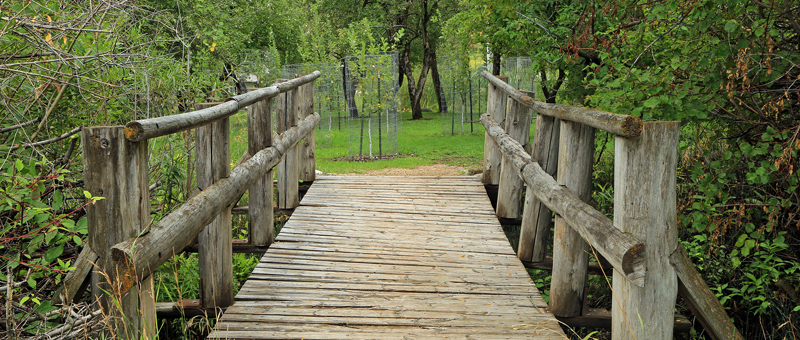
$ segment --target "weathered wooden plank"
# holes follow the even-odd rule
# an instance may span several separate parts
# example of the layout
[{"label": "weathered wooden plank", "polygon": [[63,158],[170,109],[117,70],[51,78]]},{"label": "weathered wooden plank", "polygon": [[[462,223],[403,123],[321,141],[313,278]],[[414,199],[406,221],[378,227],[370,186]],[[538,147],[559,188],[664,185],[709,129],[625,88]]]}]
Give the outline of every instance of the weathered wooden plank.
[{"label": "weathered wooden plank", "polygon": [[647,270],[644,264],[644,245],[638,238],[629,233],[625,233],[615,228],[612,221],[584,202],[568,189],[561,186],[536,163],[531,161],[530,157],[520,145],[506,134],[489,116],[483,114],[481,122],[493,138],[498,141],[498,145],[505,155],[512,155],[514,167],[520,171],[524,180],[528,186],[534,188],[534,193],[540,201],[562,217],[580,233],[582,237],[615,267],[620,269],[630,280],[638,285],[644,285],[644,277]]},{"label": "weathered wooden plank", "polygon": [[[543,261],[547,252],[547,244],[550,234],[550,230],[553,226],[552,212],[536,197],[531,187],[526,188],[525,204],[521,224],[518,252],[519,258],[523,261],[538,262]],[[536,122],[535,136],[531,157],[533,161],[538,163],[547,174],[555,176],[558,166],[558,154],[560,134],[560,120],[555,118],[543,115],[538,115]]]},{"label": "weathered wooden plank", "polygon": [[[483,184],[490,184],[495,185],[499,184],[502,159],[502,154],[497,147],[496,143],[491,139],[487,132],[485,137],[482,180]],[[488,83],[487,106],[487,112],[498,125],[503,125],[505,119],[507,103],[507,96],[496,84]],[[508,77],[502,76],[497,78],[502,82],[507,81]]]},{"label": "weathered wooden plank", "polygon": [[[522,195],[524,187],[524,182],[520,177],[518,172],[507,157],[503,157],[500,173],[500,179],[498,187],[497,206],[497,217],[516,219],[520,217],[522,212]],[[525,149],[529,143],[529,134],[532,116],[532,112],[529,107],[524,106],[519,102],[509,97],[505,123],[505,130],[509,136],[521,144]]]},{"label": "weathered wooden plank", "polygon": [[679,242],[677,248],[669,257],[670,264],[672,265],[679,279],[678,284],[678,292],[684,298],[693,314],[712,338],[716,340],[730,339],[735,340],[740,340],[744,339],[713,292],[709,288],[688,257],[684,248]]},{"label": "weathered wooden plank", "polygon": [[132,121],[125,126],[125,137],[132,141],[138,141],[188,130],[209,124],[220,119],[226,118],[253,103],[295,89],[301,85],[312,81],[322,75],[318,70],[311,74],[247,93],[233,97],[218,105],[186,113]]},{"label": "weathered wooden plank", "polygon": [[274,166],[289,147],[295,144],[318,123],[320,118],[318,114],[313,114],[297,126],[280,135],[274,146],[263,150],[232,170],[228,178],[223,179],[195,196],[150,228],[148,232],[135,238],[128,239],[115,245],[110,252],[117,272],[124,273],[121,291],[127,291],[137,278],[149,276],[157,267],[185,248],[204,225],[212,221],[219,211],[228,206],[256,180],[263,177],[267,170]]},{"label": "weathered wooden plank", "polygon": [[99,255],[92,251],[90,246],[87,243],[83,248],[73,264],[75,269],[67,274],[58,289],[53,293],[52,305],[66,305],[76,301],[87,287],[91,279],[91,273],[97,260]]},{"label": "weathered wooden plank", "polygon": [[[277,173],[278,209],[291,209],[296,208],[299,204],[299,188],[298,184],[299,156],[299,148],[293,144],[283,157],[277,167]],[[297,124],[297,108],[296,104],[298,100],[297,89],[278,95],[276,116],[277,124],[277,132],[281,134]]]},{"label": "weathered wooden plank", "polygon": [[678,291],[678,279],[669,258],[678,245],[676,183],[680,122],[645,122],[639,138],[627,138],[617,137],[615,144],[614,203],[614,226],[625,232],[629,232],[645,242],[647,274],[644,287],[630,283],[615,268],[613,285],[614,297],[618,303],[612,306],[612,333],[614,339],[673,339],[674,307]]},{"label": "weathered wooden plank", "polygon": [[567,105],[545,103],[536,100],[515,89],[497,77],[484,70],[481,75],[489,80],[490,84],[499,87],[502,92],[531,108],[538,113],[556,118],[575,122],[583,124],[606,131],[619,136],[630,137],[636,137],[642,132],[642,121],[637,117],[633,116],[616,114],[590,108]]},{"label": "weathered wooden plank", "polygon": [[[320,187],[348,186],[342,179],[326,183],[326,177],[319,177],[238,294],[234,305],[222,316],[210,338],[393,338],[405,335],[415,338],[445,337],[502,339],[511,335],[542,339],[563,338],[563,334],[510,246],[493,214],[485,194],[465,197],[459,202],[430,198],[430,194],[448,189],[443,180],[417,178],[414,184],[429,187],[436,183],[437,191],[398,190],[375,203],[365,199],[351,203],[338,190],[314,190]],[[362,191],[394,186],[399,180],[381,182],[377,179],[361,181]],[[482,190],[482,184],[474,178],[463,182]],[[425,204],[415,203],[420,197]]]},{"label": "weathered wooden plank", "polygon": [[[232,242],[232,229],[230,209],[225,208],[217,215],[215,219],[198,234],[198,263],[201,299],[205,308],[226,307],[233,303]],[[230,127],[228,118],[224,118],[196,129],[195,153],[196,157],[197,185],[199,190],[205,190],[216,182],[229,176],[230,170]],[[216,105],[216,103],[195,103],[195,108],[199,110]]]},{"label": "weathered wooden plank", "polygon": [[[314,181],[316,176],[315,171],[315,134],[313,130],[301,141],[298,147],[299,168],[298,176],[299,180],[305,182]],[[297,113],[299,121],[305,118],[314,112],[314,81],[298,87],[297,102]]]},{"label": "weathered wooden plank", "polygon": [[[271,168],[264,176],[252,184],[248,189],[249,197],[248,207],[249,235],[250,244],[257,246],[266,246],[271,244],[274,240],[273,186],[273,172]],[[248,152],[251,156],[272,145],[272,97],[252,104],[248,108]]]},{"label": "weathered wooden plank", "polygon": [[[553,264],[550,299],[551,310],[554,315],[562,317],[572,317],[581,315],[586,295],[585,285],[588,277],[588,260],[591,250],[580,234],[559,215],[556,215],[555,222],[553,253]],[[587,202],[591,199],[592,189],[592,174],[595,132],[593,127],[569,121],[562,121],[560,129],[558,176],[558,183],[573,192],[582,202]]]},{"label": "weathered wooden plank", "polygon": [[125,286],[124,274],[120,276],[113,265],[109,250],[114,244],[136,236],[144,230],[149,222],[149,196],[147,143],[134,143],[125,139],[123,126],[114,127],[84,127],[81,132],[83,152],[85,190],[94,196],[105,198],[87,206],[88,245],[97,255],[97,270],[92,275],[92,296],[98,298],[105,315],[112,316],[112,327],[119,338],[155,338],[155,320],[154,295],[152,289],[152,278],[149,274],[141,276],[140,284],[132,290],[119,288]]}]

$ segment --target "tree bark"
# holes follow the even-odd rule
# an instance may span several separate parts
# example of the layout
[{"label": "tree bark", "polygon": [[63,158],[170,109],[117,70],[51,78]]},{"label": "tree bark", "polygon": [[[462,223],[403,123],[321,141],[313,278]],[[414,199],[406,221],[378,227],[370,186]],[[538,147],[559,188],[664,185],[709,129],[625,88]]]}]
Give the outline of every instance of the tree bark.
[{"label": "tree bark", "polygon": [[351,72],[348,72],[348,68],[349,66],[346,57],[343,59],[342,76],[342,82],[343,90],[346,101],[347,107],[350,117],[358,117],[359,115],[357,106],[355,102],[355,88],[353,82],[353,77],[351,76]]},{"label": "tree bark", "polygon": [[496,76],[500,76],[501,60],[501,53],[497,52],[493,52],[493,53],[492,74]]},{"label": "tree bark", "polygon": [[446,97],[443,93],[439,74],[438,67],[438,60],[435,50],[432,53],[432,60],[431,67],[432,79],[435,92],[440,113],[448,112],[448,108],[447,104]]}]

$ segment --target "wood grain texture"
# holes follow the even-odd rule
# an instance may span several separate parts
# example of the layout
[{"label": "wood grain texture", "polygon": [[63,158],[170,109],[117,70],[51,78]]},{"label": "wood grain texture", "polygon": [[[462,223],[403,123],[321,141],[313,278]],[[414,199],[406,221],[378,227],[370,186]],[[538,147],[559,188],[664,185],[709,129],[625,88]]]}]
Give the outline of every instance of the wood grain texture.
[{"label": "wood grain texture", "polygon": [[[539,262],[545,259],[551,229],[553,225],[552,213],[550,209],[535,197],[531,187],[526,188],[525,202],[521,224],[518,256],[522,261]],[[542,115],[537,115],[535,133],[531,156],[533,162],[537,162],[546,173],[554,177],[557,173],[560,130],[560,119]]]},{"label": "wood grain texture", "polygon": [[[486,184],[498,185],[500,180],[500,174],[502,159],[502,155],[493,139],[487,133],[485,136],[483,165],[482,182]],[[487,112],[497,124],[503,126],[505,118],[507,106],[507,100],[508,96],[500,89],[495,85],[489,82],[488,86],[487,105]],[[504,82],[509,78],[504,76],[498,78]]]},{"label": "wood grain texture", "polygon": [[[564,339],[565,335],[553,316],[545,311],[547,306],[511,248],[493,212],[480,180],[475,177],[338,177],[320,176],[315,182],[238,294],[235,302],[219,320],[209,339],[401,339],[405,338],[510,339],[526,338],[545,339]],[[459,199],[437,199],[436,194],[449,194],[463,192]]]},{"label": "wood grain texture", "polygon": [[146,233],[116,244],[111,250],[111,256],[117,273],[122,273],[123,291],[128,289],[141,278],[148,276],[162,264],[189,245],[193,238],[224,209],[228,209],[231,203],[247,190],[251,184],[265,175],[267,171],[277,164],[281,157],[319,122],[320,116],[315,113],[295,127],[274,138],[274,146],[262,150],[232,170],[228,178],[224,178],[193,197],[148,229]]},{"label": "wood grain texture", "polygon": [[[232,250],[231,246],[232,234],[231,214],[229,208],[224,208],[216,217],[198,236],[198,262],[200,282],[200,292],[204,307],[208,308],[223,307],[229,306],[233,301]],[[196,155],[197,183],[199,191],[205,190],[218,181],[229,176],[230,170],[230,127],[228,118],[223,118],[207,125],[197,128],[195,145]],[[214,103],[194,104],[197,109],[215,105]]]},{"label": "wood grain texture", "polygon": [[[315,132],[313,131],[303,139],[298,147],[298,156],[299,160],[298,169],[298,180],[305,182],[313,182],[315,178]],[[314,81],[298,87],[297,113],[299,121],[305,118],[314,112]]]},{"label": "wood grain texture", "polygon": [[222,103],[186,113],[132,121],[125,126],[125,137],[132,141],[139,141],[192,129],[203,126],[220,119],[229,117],[251,104],[264,99],[274,97],[281,93],[295,89],[299,86],[312,81],[321,75],[320,71],[315,71],[310,74],[297,78],[280,82],[270,87],[259,89],[227,99]]},{"label": "wood grain texture", "polygon": [[[500,172],[500,177],[496,213],[498,217],[514,219],[520,218],[522,214],[522,195],[524,188],[524,182],[520,177],[518,172],[513,166],[508,158],[503,157]],[[528,147],[532,113],[530,109],[512,98],[509,98],[504,129],[508,135],[521,144],[524,148]]]},{"label": "wood grain texture", "polygon": [[[273,172],[271,168],[267,173],[249,187],[248,217],[249,225],[249,236],[250,244],[256,246],[267,246],[274,241],[273,185]],[[272,145],[272,97],[252,104],[248,108],[248,152],[251,156]]]},{"label": "wood grain texture", "polygon": [[[299,203],[299,179],[298,175],[299,167],[299,149],[296,145],[292,145],[277,167],[277,175],[278,209],[292,209],[297,207]],[[298,90],[296,89],[282,94],[278,96],[276,117],[277,123],[277,132],[282,133],[297,124],[297,110]]]},{"label": "wood grain texture", "polygon": [[678,292],[687,303],[692,313],[698,320],[711,337],[716,340],[730,339],[735,340],[743,340],[744,338],[732,322],[725,309],[720,303],[716,296],[709,288],[689,258],[683,245],[679,244],[677,248],[669,258],[671,264],[674,268],[679,278]]},{"label": "wood grain texture", "polygon": [[[154,338],[155,305],[148,302],[153,296],[150,274],[144,277],[143,284],[132,288],[126,285],[124,277],[120,277],[113,264],[109,250],[114,244],[137,236],[149,224],[149,196],[147,143],[133,143],[125,139],[123,126],[116,127],[87,127],[82,130],[82,139],[85,189],[94,196],[104,198],[86,206],[88,229],[88,245],[97,255],[97,270],[92,273],[92,296],[97,297],[106,314],[118,317],[112,320],[120,320],[112,325],[120,338]],[[116,308],[115,299],[122,308]]]},{"label": "wood grain texture", "polygon": [[[551,311],[557,316],[564,317],[573,317],[581,315],[585,300],[585,286],[588,275],[588,256],[591,251],[588,245],[577,230],[567,223],[560,215],[556,215],[555,220],[553,255],[553,265],[550,298]],[[584,202],[588,202],[591,198],[592,186],[592,173],[595,131],[592,127],[582,124],[566,121],[561,121],[559,147],[559,154],[557,182],[568,189]]]},{"label": "wood grain texture", "polygon": [[553,211],[561,216],[580,233],[582,237],[612,265],[623,272],[629,280],[640,286],[644,286],[644,278],[647,272],[644,260],[644,244],[632,234],[623,232],[615,228],[613,222],[604,215],[584,202],[568,189],[560,185],[536,163],[531,161],[531,157],[527,154],[520,144],[507,135],[500,126],[487,115],[482,115],[481,122],[500,148],[505,156],[511,159],[514,167],[520,171],[523,179],[539,200]]},{"label": "wood grain texture", "polygon": [[617,137],[615,143],[614,204],[614,227],[634,235],[645,242],[647,274],[644,287],[632,284],[615,270],[613,284],[614,299],[619,302],[612,305],[612,333],[615,339],[673,339],[674,307],[678,290],[677,276],[668,258],[678,246],[676,183],[676,173],[680,122],[645,122],[640,136],[636,138]]},{"label": "wood grain texture", "polygon": [[80,297],[91,281],[91,273],[94,268],[94,265],[97,261],[99,256],[94,252],[87,243],[83,248],[73,264],[75,269],[69,272],[64,279],[58,289],[53,293],[52,305],[61,305],[79,301]]},{"label": "wood grain texture", "polygon": [[590,108],[570,105],[554,104],[537,101],[533,98],[514,88],[495,76],[484,70],[481,75],[489,81],[490,85],[494,84],[503,92],[532,109],[537,113],[565,120],[577,122],[603,130],[619,136],[632,137],[638,136],[641,132],[642,128],[642,122],[638,117],[627,115],[622,115]]}]

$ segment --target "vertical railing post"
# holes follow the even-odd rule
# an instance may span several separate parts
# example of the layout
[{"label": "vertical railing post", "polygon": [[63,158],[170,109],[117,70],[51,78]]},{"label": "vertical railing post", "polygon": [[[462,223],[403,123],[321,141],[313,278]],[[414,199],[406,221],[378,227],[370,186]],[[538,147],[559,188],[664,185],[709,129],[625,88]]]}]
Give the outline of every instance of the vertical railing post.
[{"label": "vertical railing post", "polygon": [[[274,240],[273,182],[273,172],[271,168],[264,176],[249,187],[248,213],[249,227],[249,243],[254,246],[266,246],[271,244]],[[248,154],[254,155],[261,150],[272,146],[272,96],[248,106]]]},{"label": "vertical railing post", "polygon": [[[588,272],[588,254],[592,251],[579,233],[566,223],[564,219],[557,215],[555,221],[555,228],[553,252],[553,266],[549,306],[552,313],[557,316],[564,317],[581,316],[586,296],[585,288]],[[591,199],[593,157],[595,132],[593,127],[573,122],[561,120],[560,129],[559,156],[557,180],[560,185],[565,186],[586,203]]]},{"label": "vertical railing post", "polygon": [[616,340],[625,339],[673,339],[674,308],[678,291],[677,275],[669,261],[669,257],[678,245],[676,183],[677,154],[680,128],[679,122],[644,122],[641,136],[634,138],[616,137],[615,146],[614,201],[614,226],[639,238],[645,245],[647,273],[644,287],[639,287],[631,283],[615,269],[613,277],[612,338]]},{"label": "vertical railing post", "polygon": [[146,278],[124,294],[120,294],[121,288],[110,257],[110,249],[113,245],[138,235],[147,227],[150,221],[150,210],[147,142],[130,142],[124,136],[124,128],[120,126],[111,127],[84,127],[81,134],[83,151],[85,188],[92,196],[104,198],[86,206],[88,227],[88,246],[98,254],[97,268],[92,275],[92,296],[97,297],[105,315],[112,317],[110,325],[114,330],[116,339],[151,339],[156,337],[156,319],[152,277]]},{"label": "vertical railing post", "polygon": [[[525,203],[521,225],[518,253],[518,257],[523,261],[540,262],[545,258],[550,231],[553,226],[551,211],[535,197],[530,187],[528,186],[525,197]],[[556,174],[558,166],[558,155],[560,132],[560,119],[539,114],[537,115],[535,133],[531,156],[533,161],[537,162],[545,172],[552,176]]]},{"label": "vertical railing post", "polygon": [[[516,219],[520,217],[522,210],[522,194],[524,187],[524,183],[508,158],[502,157],[500,176],[497,199],[496,215],[503,218]],[[512,98],[508,98],[507,110],[504,129],[509,136],[520,143],[526,149],[530,147],[529,137],[532,115],[532,109],[526,106]]]},{"label": "vertical railing post", "polygon": [[[498,185],[500,181],[500,171],[502,160],[502,154],[494,140],[489,136],[487,131],[485,136],[482,182],[487,185]],[[487,113],[502,127],[506,116],[507,94],[502,90],[490,82],[488,82],[487,107]],[[499,80],[507,81],[508,76],[499,76]]]},{"label": "vertical railing post", "polygon": [[[315,179],[315,134],[313,130],[301,141],[299,148],[299,180],[306,182],[313,182]],[[314,81],[298,87],[297,104],[297,111],[298,121],[301,121],[314,112]]]},{"label": "vertical railing post", "polygon": [[[233,303],[232,244],[232,232],[231,209],[227,208],[220,212],[212,223],[205,227],[198,237],[198,262],[200,281],[200,288],[202,303],[205,308],[227,307]],[[228,177],[230,170],[230,134],[229,119],[225,118],[195,129],[196,139],[195,144],[196,158],[197,185],[199,190],[204,190],[220,179]],[[194,104],[197,110],[216,105],[217,103]]]},{"label": "vertical railing post", "polygon": [[[295,209],[299,204],[298,170],[299,152],[297,147],[293,146],[288,151],[277,167],[278,193],[278,209]],[[297,125],[297,119],[296,106],[298,89],[294,89],[278,95],[276,118],[277,122],[277,133],[281,133]],[[285,79],[279,79],[278,82],[285,82]]]}]

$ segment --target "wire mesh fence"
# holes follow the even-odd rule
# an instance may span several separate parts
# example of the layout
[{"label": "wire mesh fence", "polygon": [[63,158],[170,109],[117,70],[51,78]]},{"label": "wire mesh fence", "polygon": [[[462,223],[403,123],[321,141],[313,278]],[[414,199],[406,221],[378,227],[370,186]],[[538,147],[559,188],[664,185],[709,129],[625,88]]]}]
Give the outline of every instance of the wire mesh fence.
[{"label": "wire mesh fence", "polygon": [[482,65],[476,69],[470,69],[468,60],[457,56],[445,55],[437,58],[441,85],[440,94],[443,102],[439,109],[442,117],[442,134],[447,135],[481,133],[479,118],[481,113],[485,112],[486,80],[480,75],[480,71],[486,68]]},{"label": "wire mesh fence", "polygon": [[504,58],[504,67],[501,72],[501,75],[509,76],[508,84],[519,90],[530,91],[536,91],[536,80],[537,76],[534,69],[532,67],[531,59],[528,57],[514,57],[510,58]]},{"label": "wire mesh fence", "polygon": [[381,159],[396,155],[398,151],[397,136],[401,129],[402,119],[398,109],[399,103],[398,52],[386,52],[380,54],[360,56],[349,56],[344,58],[344,99],[347,109],[347,120],[348,154],[351,159]]},{"label": "wire mesh fence", "polygon": [[343,124],[342,120],[346,118],[347,114],[344,101],[342,86],[342,64],[320,63],[315,64],[298,64],[282,65],[281,78],[289,79],[316,71],[320,71],[321,75],[315,80],[314,85],[315,90],[314,107],[315,112],[319,113],[321,117],[315,136],[317,145],[324,146],[330,146],[332,143],[332,134],[333,130],[341,130]]},{"label": "wire mesh fence", "polygon": [[280,77],[281,69],[279,56],[272,51],[266,50],[259,50],[251,49],[243,52],[242,61],[237,68],[236,72],[238,79],[243,79],[249,88],[262,87],[266,87],[272,85]]}]

